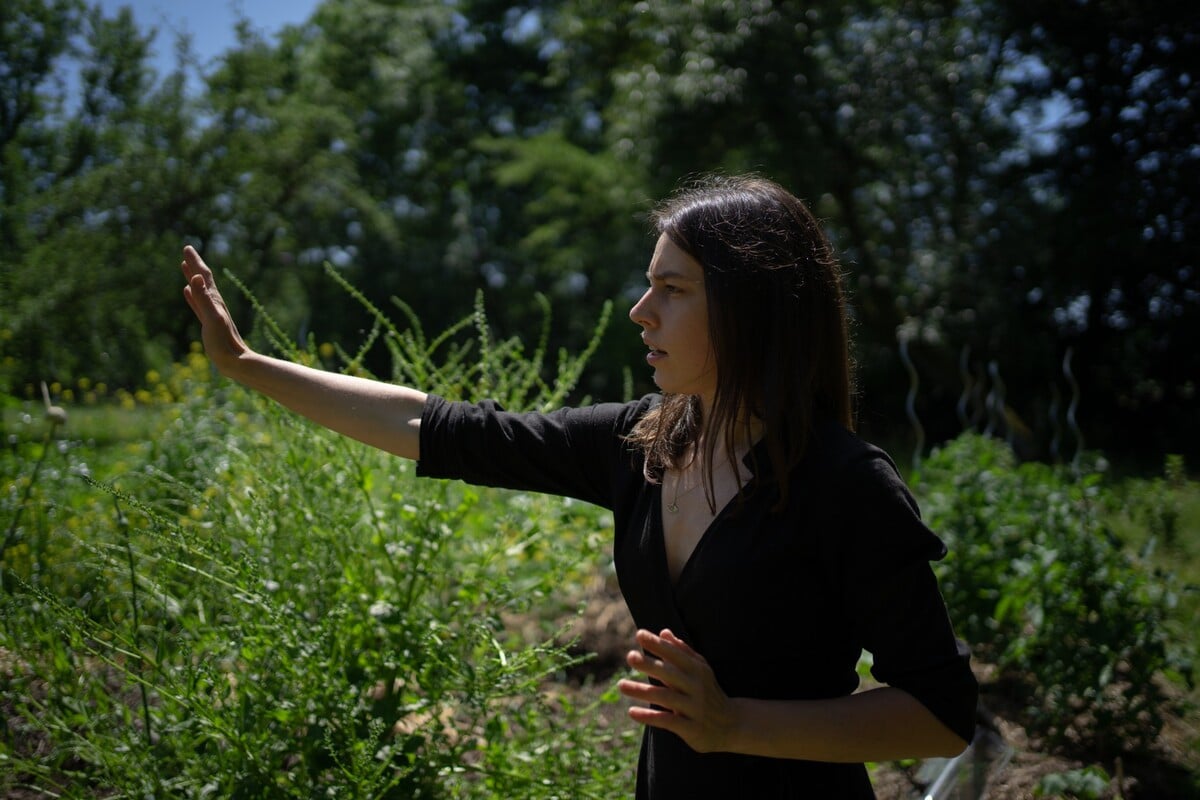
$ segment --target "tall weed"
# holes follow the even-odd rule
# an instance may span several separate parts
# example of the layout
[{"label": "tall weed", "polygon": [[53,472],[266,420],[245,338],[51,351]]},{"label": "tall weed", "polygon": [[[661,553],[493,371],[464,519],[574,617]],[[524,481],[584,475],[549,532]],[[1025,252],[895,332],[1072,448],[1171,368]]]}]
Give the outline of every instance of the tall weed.
[{"label": "tall weed", "polygon": [[[161,432],[111,479],[56,464],[33,474],[47,453],[30,444],[24,453],[5,453],[5,467],[30,480],[7,494],[0,514],[13,539],[2,554],[5,582],[0,604],[1,787],[73,796],[127,795],[197,797],[606,797],[627,789],[630,752],[600,744],[609,734],[590,726],[593,708],[542,695],[543,683],[572,663],[550,628],[537,642],[519,638],[505,623],[597,563],[605,541],[605,514],[555,498],[513,497],[445,482],[415,480],[409,464],[322,430],[220,380],[194,375],[165,415]],[[378,334],[394,357],[394,376],[426,379],[423,388],[457,398],[488,394],[517,409],[558,403],[574,388],[587,357],[560,354],[554,374],[544,375],[544,340],[529,358],[518,340],[494,341],[481,306],[447,336],[426,339],[414,315],[402,331],[376,311]],[[312,364],[321,358],[312,344],[289,355]],[[362,350],[342,365],[361,373]]]}]

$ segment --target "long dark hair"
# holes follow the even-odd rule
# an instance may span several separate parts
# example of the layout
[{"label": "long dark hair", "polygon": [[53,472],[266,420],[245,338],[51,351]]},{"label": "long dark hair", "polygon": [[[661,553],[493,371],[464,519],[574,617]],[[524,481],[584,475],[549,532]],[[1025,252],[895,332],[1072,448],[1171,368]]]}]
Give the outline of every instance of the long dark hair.
[{"label": "long dark hair", "polygon": [[717,386],[710,415],[703,420],[698,397],[670,394],[638,423],[629,438],[645,452],[647,478],[658,481],[666,467],[677,468],[688,449],[702,440],[706,496],[715,513],[712,483],[714,453],[720,436],[736,476],[736,442],[749,439],[753,418],[762,422],[766,450],[779,491],[778,509],[787,501],[789,474],[805,454],[815,419],[825,416],[853,430],[853,368],[849,354],[849,335],[841,271],[828,240],[816,219],[801,201],[771,180],[752,176],[707,176],[688,183],[657,207],[651,216],[656,230],[696,260],[704,271],[710,338],[717,362]]}]

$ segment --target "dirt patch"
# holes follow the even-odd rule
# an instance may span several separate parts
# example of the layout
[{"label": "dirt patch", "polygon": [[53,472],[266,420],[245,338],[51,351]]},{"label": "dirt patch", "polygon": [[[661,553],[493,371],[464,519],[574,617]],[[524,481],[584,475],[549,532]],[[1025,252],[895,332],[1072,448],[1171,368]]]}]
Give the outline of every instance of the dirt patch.
[{"label": "dirt patch", "polygon": [[578,617],[568,622],[564,638],[575,641],[568,649],[574,654],[589,656],[588,660],[570,671],[570,677],[574,680],[594,679],[603,681],[626,668],[625,656],[635,645],[636,628],[613,576],[593,580],[584,599],[584,610]]}]

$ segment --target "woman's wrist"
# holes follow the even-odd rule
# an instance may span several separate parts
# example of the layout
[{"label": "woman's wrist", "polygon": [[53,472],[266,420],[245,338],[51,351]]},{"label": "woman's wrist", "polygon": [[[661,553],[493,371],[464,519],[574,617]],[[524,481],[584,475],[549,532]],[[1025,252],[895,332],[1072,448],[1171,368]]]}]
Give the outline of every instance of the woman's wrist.
[{"label": "woman's wrist", "polygon": [[754,746],[752,740],[753,725],[751,721],[752,715],[751,703],[745,698],[731,697],[729,701],[730,717],[725,729],[724,739],[720,751],[735,753],[748,753],[753,752]]}]

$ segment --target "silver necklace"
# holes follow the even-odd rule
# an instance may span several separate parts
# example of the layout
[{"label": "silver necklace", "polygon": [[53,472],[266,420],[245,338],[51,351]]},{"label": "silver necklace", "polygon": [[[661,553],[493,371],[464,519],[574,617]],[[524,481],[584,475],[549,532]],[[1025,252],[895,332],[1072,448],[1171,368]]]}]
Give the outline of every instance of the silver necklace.
[{"label": "silver necklace", "polygon": [[680,478],[677,478],[674,493],[671,502],[667,504],[666,508],[669,513],[676,514],[679,512],[678,501],[681,497],[685,497],[701,485],[703,481],[699,481],[693,486],[681,493],[679,491],[679,487],[681,482]]},{"label": "silver necklace", "polygon": [[[673,515],[679,512],[678,500],[694,491],[704,483],[702,474],[696,484],[682,492],[679,491],[682,476],[681,474],[677,476],[672,499],[666,506],[666,510]],[[725,465],[725,462],[720,462],[713,471],[713,478],[717,475]]]}]

